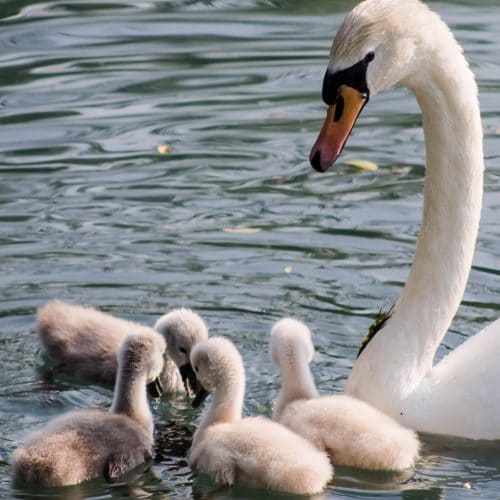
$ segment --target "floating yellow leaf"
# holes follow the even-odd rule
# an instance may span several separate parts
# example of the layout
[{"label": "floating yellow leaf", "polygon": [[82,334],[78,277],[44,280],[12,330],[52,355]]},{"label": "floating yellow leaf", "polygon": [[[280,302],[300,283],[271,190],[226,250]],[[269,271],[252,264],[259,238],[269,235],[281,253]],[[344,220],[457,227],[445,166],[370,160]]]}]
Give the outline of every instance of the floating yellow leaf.
[{"label": "floating yellow leaf", "polygon": [[239,233],[248,234],[260,232],[260,228],[244,227],[237,227],[231,228],[227,227],[229,228],[224,228],[223,231],[229,233]]},{"label": "floating yellow leaf", "polygon": [[465,484],[464,482],[462,486],[466,489],[471,489],[472,487],[471,483],[467,482]]},{"label": "floating yellow leaf", "polygon": [[292,266],[288,265],[290,266],[286,266],[284,269],[284,272],[287,273],[291,273],[292,271]]},{"label": "floating yellow leaf", "polygon": [[376,171],[378,168],[377,164],[373,162],[365,160],[359,160],[353,159],[355,160],[346,160],[343,162],[347,165],[363,170],[372,171]]},{"label": "floating yellow leaf", "polygon": [[159,145],[157,148],[158,152],[161,154],[168,154],[172,153],[172,149],[170,146],[166,145]]}]

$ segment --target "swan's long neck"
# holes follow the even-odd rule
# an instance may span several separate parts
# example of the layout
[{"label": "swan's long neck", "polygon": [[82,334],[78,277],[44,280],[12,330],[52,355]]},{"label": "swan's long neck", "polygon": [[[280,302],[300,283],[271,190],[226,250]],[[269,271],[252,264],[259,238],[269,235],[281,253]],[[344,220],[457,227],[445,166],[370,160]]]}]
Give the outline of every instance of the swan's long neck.
[{"label": "swan's long neck", "polygon": [[152,436],[153,434],[153,417],[148,403],[146,385],[146,375],[138,374],[132,374],[128,371],[124,369],[119,371],[117,375],[112,405],[109,411],[116,413],[124,414],[131,418],[144,428]]},{"label": "swan's long neck", "polygon": [[402,83],[408,86],[415,94],[422,112],[426,151],[426,175],[424,187],[423,221],[419,235],[415,256],[407,282],[396,304],[393,314],[384,327],[371,341],[356,362],[346,387],[346,391],[371,402],[388,412],[399,415],[400,409],[398,402],[405,399],[431,369],[435,353],[450,324],[462,298],[471,267],[481,211],[484,165],[483,160],[482,131],[476,86],[473,75],[455,40],[450,36],[443,36],[444,40],[438,50],[429,53],[424,68]]},{"label": "swan's long neck", "polygon": [[279,367],[282,383],[282,388],[273,409],[273,420],[279,420],[286,406],[294,401],[301,399],[309,399],[317,397],[318,393],[310,370],[306,353],[298,350],[293,353],[294,354],[281,361]]},{"label": "swan's long neck", "polygon": [[241,421],[242,415],[245,387],[245,378],[243,366],[235,366],[234,369],[229,368],[225,371],[223,380],[215,388],[212,394],[212,401],[207,411],[203,416],[199,426],[193,436],[192,442],[193,446],[202,438],[205,431],[209,426],[220,423],[232,423]]}]

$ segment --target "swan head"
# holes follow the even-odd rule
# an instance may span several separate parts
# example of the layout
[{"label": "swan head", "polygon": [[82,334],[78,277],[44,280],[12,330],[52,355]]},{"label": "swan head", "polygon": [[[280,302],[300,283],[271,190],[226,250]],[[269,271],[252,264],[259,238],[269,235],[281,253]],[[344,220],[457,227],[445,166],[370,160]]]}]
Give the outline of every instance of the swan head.
[{"label": "swan head", "polygon": [[302,322],[292,318],[284,318],[275,323],[271,330],[270,353],[272,359],[275,365],[281,368],[287,365],[294,364],[297,358],[303,356],[310,364],[314,355],[314,346],[312,342],[310,329]]},{"label": "swan head", "polygon": [[[434,33],[442,34],[442,26],[449,33],[443,22],[419,0],[365,0],[351,11],[340,26],[332,45],[329,64],[324,77],[322,95],[324,101],[328,106],[327,117],[316,142],[310,152],[310,162],[317,171],[324,172],[334,163],[340,154],[360,113],[371,97],[397,83],[401,83],[410,86],[414,78],[422,78],[422,65],[430,51],[436,50],[436,43],[441,38]],[[453,37],[443,36],[444,41]]]},{"label": "swan head", "polygon": [[208,338],[208,329],[201,317],[190,309],[186,308],[181,308],[173,310],[159,318],[156,322],[154,328],[156,331],[163,335],[167,343],[167,350],[168,354],[178,367],[185,387],[188,392],[195,392],[199,389],[196,377],[191,365],[190,360],[191,351],[196,344]]},{"label": "swan head", "polygon": [[118,358],[119,368],[119,373],[125,373],[130,377],[144,377],[146,380],[148,391],[153,397],[159,397],[163,392],[159,377],[163,369],[164,362],[164,358],[166,351],[166,342],[162,336],[152,332],[148,327],[143,329],[138,329],[124,340],[120,349]]},{"label": "swan head", "polygon": [[222,337],[212,337],[195,345],[191,355],[191,363],[195,372],[202,389],[196,396],[192,403],[192,407],[198,407],[211,392],[219,387],[226,387],[231,384],[244,385],[245,381],[243,361],[239,352],[231,341]]}]

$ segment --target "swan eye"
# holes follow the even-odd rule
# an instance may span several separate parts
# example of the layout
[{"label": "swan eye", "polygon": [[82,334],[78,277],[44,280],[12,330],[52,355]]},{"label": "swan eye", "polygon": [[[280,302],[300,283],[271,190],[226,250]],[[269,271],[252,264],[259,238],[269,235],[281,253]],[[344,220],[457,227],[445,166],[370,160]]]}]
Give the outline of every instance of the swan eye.
[{"label": "swan eye", "polygon": [[367,63],[368,63],[374,60],[375,56],[375,55],[374,51],[371,51],[367,53],[364,59],[364,62]]},{"label": "swan eye", "polygon": [[185,348],[181,347],[179,347],[179,351],[183,354],[187,354],[187,352]]}]

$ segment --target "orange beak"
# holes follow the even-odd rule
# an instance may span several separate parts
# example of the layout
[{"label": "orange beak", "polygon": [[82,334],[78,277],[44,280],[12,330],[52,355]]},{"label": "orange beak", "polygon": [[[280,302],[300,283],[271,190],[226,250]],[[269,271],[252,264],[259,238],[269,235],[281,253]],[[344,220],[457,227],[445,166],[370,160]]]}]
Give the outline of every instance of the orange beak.
[{"label": "orange beak", "polygon": [[346,85],[340,85],[338,95],[335,104],[329,106],[326,119],[321,130],[317,140],[312,149],[309,157],[312,166],[317,170],[321,172],[325,171],[335,162],[342,151],[346,142],[357,119],[364,106],[368,100],[368,95]]}]

